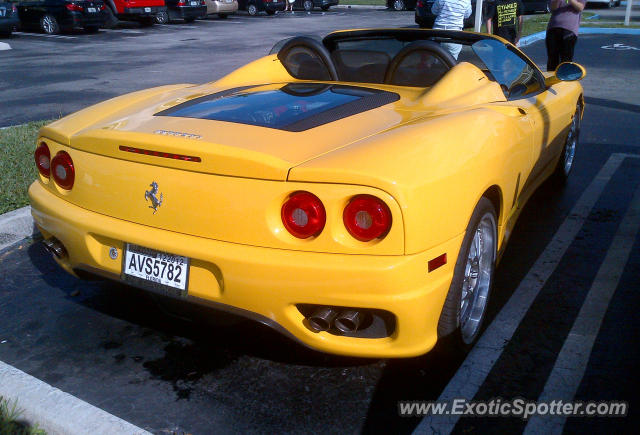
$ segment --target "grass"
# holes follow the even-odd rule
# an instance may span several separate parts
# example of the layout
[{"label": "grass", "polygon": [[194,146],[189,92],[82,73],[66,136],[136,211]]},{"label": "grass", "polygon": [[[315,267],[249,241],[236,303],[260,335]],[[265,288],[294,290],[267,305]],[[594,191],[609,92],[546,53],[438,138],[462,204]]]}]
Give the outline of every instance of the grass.
[{"label": "grass", "polygon": [[36,425],[32,426],[19,419],[21,411],[17,406],[17,401],[11,402],[0,396],[0,435],[46,435],[45,431],[41,429]]},{"label": "grass", "polygon": [[36,121],[21,125],[7,128],[0,130],[0,214],[28,205],[27,190],[32,181],[36,179],[37,173],[34,162],[33,154],[37,137],[38,129],[50,121]]}]

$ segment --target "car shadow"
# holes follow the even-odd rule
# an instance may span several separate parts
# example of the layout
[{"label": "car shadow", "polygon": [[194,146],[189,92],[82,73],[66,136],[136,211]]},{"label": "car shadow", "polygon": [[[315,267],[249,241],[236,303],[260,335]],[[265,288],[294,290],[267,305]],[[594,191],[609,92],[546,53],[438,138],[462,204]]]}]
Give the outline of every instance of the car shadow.
[{"label": "car shadow", "polygon": [[[399,401],[435,401],[464,361],[466,355],[451,352],[441,341],[430,352],[423,356],[409,359],[388,360],[383,370],[372,398],[363,429],[363,433],[367,434],[392,432],[396,434],[408,434],[414,431],[422,417],[408,417],[399,415]],[[527,203],[518,221],[500,264],[496,271],[495,281],[483,329],[488,326],[509,299],[542,252],[565,217],[565,211],[571,206],[567,193],[551,178],[541,185]]]},{"label": "car shadow", "polygon": [[195,347],[214,349],[223,348],[234,354],[266,359],[281,363],[311,366],[340,367],[368,364],[373,360],[330,355],[310,349],[272,329],[261,324],[233,314],[160,295],[153,294],[112,280],[83,280],[63,272],[40,243],[33,243],[27,250],[32,263],[42,274],[41,278],[50,286],[56,289],[68,300],[106,315],[138,326],[141,330],[149,329],[166,336],[186,338],[194,342]]}]

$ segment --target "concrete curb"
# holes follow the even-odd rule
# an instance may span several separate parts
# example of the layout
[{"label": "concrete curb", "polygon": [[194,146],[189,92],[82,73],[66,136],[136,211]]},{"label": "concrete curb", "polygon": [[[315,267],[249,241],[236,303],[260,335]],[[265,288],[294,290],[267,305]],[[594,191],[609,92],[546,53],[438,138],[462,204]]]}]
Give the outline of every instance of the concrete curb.
[{"label": "concrete curb", "polygon": [[[640,29],[628,28],[612,28],[584,27],[579,28],[579,34],[611,34],[640,35]],[[520,47],[524,47],[540,40],[545,39],[546,33],[545,31],[541,31],[521,38],[520,43]]]},{"label": "concrete curb", "polygon": [[151,433],[140,428],[41,381],[15,368],[0,361],[0,395],[12,402],[17,399],[17,408],[21,410],[20,418],[25,419],[32,424],[36,424],[50,435],[102,434],[107,435],[117,434],[140,435],[146,435]]},{"label": "concrete curb", "polygon": [[37,234],[38,232],[31,215],[31,208],[28,206],[0,215],[0,250],[5,248],[27,237],[31,237]]}]

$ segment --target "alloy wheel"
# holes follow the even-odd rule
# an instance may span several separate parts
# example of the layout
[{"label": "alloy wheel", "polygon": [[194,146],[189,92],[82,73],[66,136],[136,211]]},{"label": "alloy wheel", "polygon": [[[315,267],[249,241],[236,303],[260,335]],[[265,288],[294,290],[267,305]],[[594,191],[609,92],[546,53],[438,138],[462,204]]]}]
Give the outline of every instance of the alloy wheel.
[{"label": "alloy wheel", "polygon": [[459,325],[463,342],[469,344],[473,342],[479,330],[486,308],[491,285],[495,258],[496,234],[496,224],[492,214],[486,213],[478,224],[470,246],[464,270],[464,275],[461,292],[459,312]]},{"label": "alloy wheel", "polygon": [[578,109],[575,114],[572,121],[571,125],[566,141],[564,153],[563,169],[565,175],[568,175],[571,171],[575,155],[576,149],[579,133],[579,120],[580,114]]}]

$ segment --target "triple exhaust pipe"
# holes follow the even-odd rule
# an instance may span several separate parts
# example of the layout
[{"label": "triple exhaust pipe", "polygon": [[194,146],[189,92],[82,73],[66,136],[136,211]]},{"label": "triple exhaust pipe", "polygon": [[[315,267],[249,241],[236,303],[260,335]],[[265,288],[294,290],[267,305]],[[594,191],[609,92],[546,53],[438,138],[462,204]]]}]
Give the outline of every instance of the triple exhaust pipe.
[{"label": "triple exhaust pipe", "polygon": [[332,326],[344,333],[353,333],[357,331],[361,325],[365,317],[365,313],[356,310],[348,309],[340,312],[333,308],[329,307],[319,307],[312,315],[307,318],[310,327],[316,332],[326,331],[332,328]]}]

